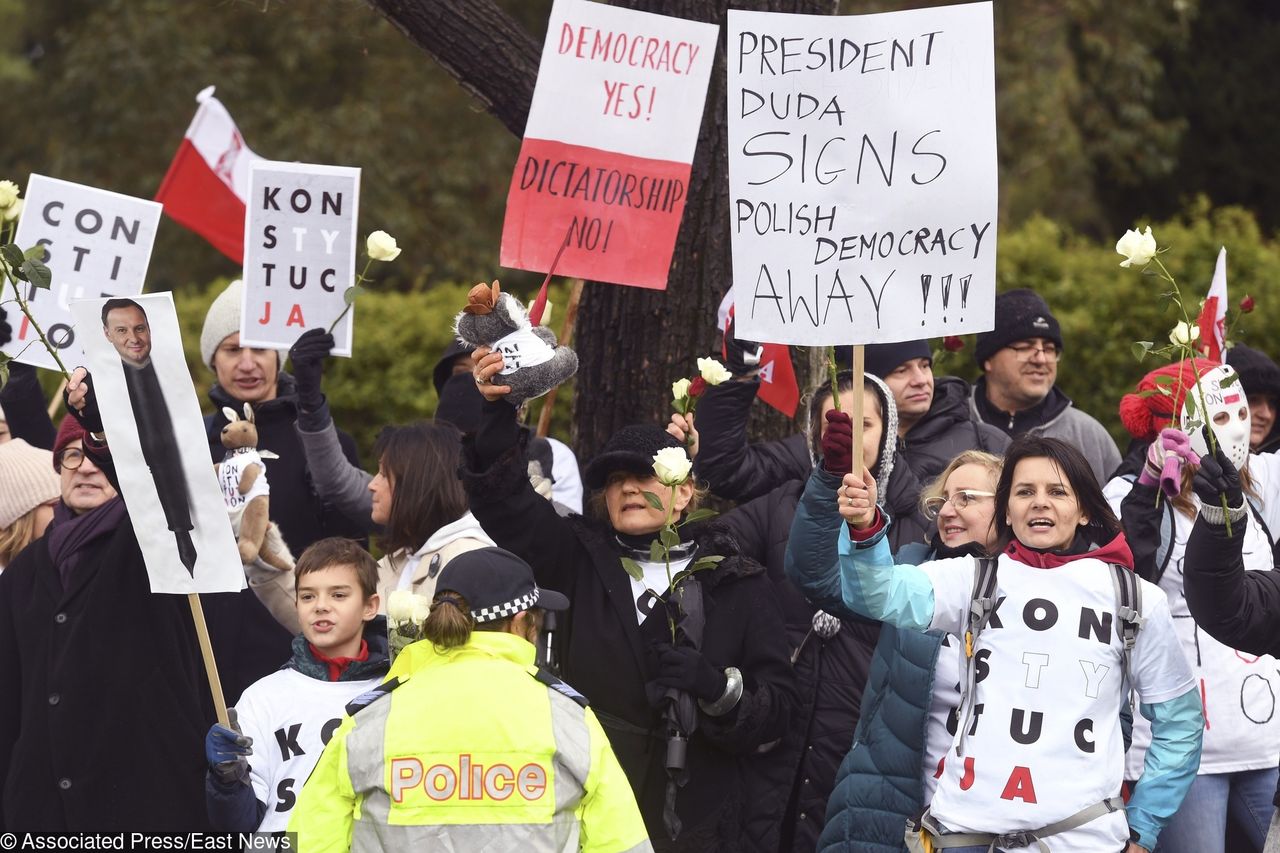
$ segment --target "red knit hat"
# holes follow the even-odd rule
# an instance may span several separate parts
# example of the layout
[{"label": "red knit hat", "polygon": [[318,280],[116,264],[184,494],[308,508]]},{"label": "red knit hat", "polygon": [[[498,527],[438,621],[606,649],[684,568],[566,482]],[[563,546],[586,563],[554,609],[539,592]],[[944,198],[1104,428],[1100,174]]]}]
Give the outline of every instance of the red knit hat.
[{"label": "red knit hat", "polygon": [[[1198,357],[1163,366],[1150,372],[1138,382],[1135,393],[1124,394],[1119,405],[1119,415],[1124,426],[1134,438],[1141,440],[1154,440],[1162,429],[1169,427],[1180,413],[1186,396],[1190,389],[1194,388],[1193,361],[1196,374],[1202,376],[1219,366],[1219,362]],[[1157,383],[1157,377],[1170,377],[1173,381],[1165,383]],[[1156,392],[1141,396],[1142,392]],[[1170,393],[1160,393],[1160,388]]]},{"label": "red knit hat", "polygon": [[76,440],[83,441],[86,431],[72,415],[68,414],[63,419],[58,430],[53,448],[54,462],[54,469],[58,470],[60,453],[67,445]]}]

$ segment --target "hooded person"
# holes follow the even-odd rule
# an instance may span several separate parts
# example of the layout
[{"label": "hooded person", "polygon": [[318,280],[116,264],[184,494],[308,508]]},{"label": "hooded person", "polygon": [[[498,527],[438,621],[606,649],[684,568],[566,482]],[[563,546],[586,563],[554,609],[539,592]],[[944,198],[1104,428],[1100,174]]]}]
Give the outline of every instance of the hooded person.
[{"label": "hooded person", "polygon": [[[691,477],[672,487],[657,481],[654,456],[682,458],[683,472],[669,471],[671,483],[688,474],[689,463],[679,443],[656,425],[639,424],[619,430],[587,467],[584,481],[593,494],[594,517],[561,516],[532,490],[514,407],[502,399],[506,389],[489,381],[503,367],[501,354],[477,350],[473,377],[487,397],[479,430],[465,441],[462,473],[472,511],[496,543],[530,564],[539,585],[564,591],[574,605],[561,620],[555,650],[564,677],[591,701],[634,792],[656,851],[738,851],[767,849],[768,839],[752,835],[748,824],[754,804],[747,797],[756,751],[786,734],[796,696],[779,606],[763,566],[739,554],[733,536],[722,522],[697,520],[679,526],[668,564],[652,547],[668,519],[677,524],[692,511],[695,487]],[[685,746],[683,768],[663,766],[672,744]],[[672,578],[696,564],[700,566],[671,592]]]},{"label": "hooded person", "polygon": [[1265,352],[1238,343],[1231,346],[1226,352],[1226,362],[1237,371],[1249,404],[1251,416],[1251,448],[1254,452],[1265,453],[1275,452],[1280,446],[1280,421],[1277,417],[1277,407],[1280,403],[1280,367]]},{"label": "hooded person", "polygon": [[983,372],[971,391],[970,404],[974,417],[1002,430],[1012,437],[1028,432],[1062,439],[1081,450],[1100,484],[1105,484],[1122,460],[1112,438],[1103,425],[1090,415],[1073,406],[1071,399],[1056,386],[1058,366],[1064,350],[1064,341],[1058,321],[1043,298],[1031,289],[1017,288],[996,295],[993,330],[978,335],[973,357]]},{"label": "hooded person", "polygon": [[[1151,370],[1120,403],[1120,418],[1136,442],[1146,442],[1143,469],[1136,479],[1116,476],[1103,490],[1111,507],[1118,511],[1140,576],[1157,585],[1167,599],[1184,657],[1203,692],[1207,715],[1199,770],[1186,801],[1161,835],[1161,853],[1223,853],[1229,815],[1255,849],[1260,849],[1268,827],[1280,756],[1280,718],[1271,713],[1270,696],[1280,691],[1276,659],[1242,654],[1207,635],[1191,616],[1184,584],[1189,572],[1187,545],[1196,517],[1205,511],[1193,486],[1200,459],[1212,453],[1205,442],[1205,423],[1211,424],[1217,449],[1238,469],[1251,520],[1237,529],[1244,538],[1245,569],[1270,572],[1274,562],[1270,531],[1280,531],[1280,459],[1273,454],[1250,453],[1250,408],[1235,369],[1206,359],[1188,359]],[[1126,759],[1126,779],[1140,779],[1152,729],[1145,719],[1135,714],[1132,746]]]},{"label": "hooded person", "polygon": [[[90,436],[70,414],[63,421],[55,439],[53,461],[60,480],[60,498],[46,534],[17,556],[0,576],[0,832],[57,832],[191,831],[206,828],[200,738],[214,717],[186,596],[153,594],[131,517],[117,491],[108,448]],[[123,744],[144,745],[122,754]]]}]

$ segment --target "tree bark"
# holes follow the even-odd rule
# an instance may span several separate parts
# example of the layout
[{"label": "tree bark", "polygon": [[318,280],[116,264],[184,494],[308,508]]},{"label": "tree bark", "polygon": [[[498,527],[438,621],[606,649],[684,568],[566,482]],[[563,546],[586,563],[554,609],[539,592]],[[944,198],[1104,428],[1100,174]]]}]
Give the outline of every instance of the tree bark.
[{"label": "tree bark", "polygon": [[[581,364],[576,380],[573,442],[580,459],[589,459],[618,428],[633,422],[665,423],[670,414],[670,384],[677,378],[694,374],[696,357],[714,353],[718,337],[714,322],[717,305],[732,282],[727,150],[726,55],[728,7],[763,11],[833,14],[838,0],[616,0],[613,5],[720,25],[720,32],[683,217],[665,292],[590,282],[584,288],[575,341]],[[514,134],[523,135],[542,47],[490,0],[369,0],[370,4],[445,68]],[[796,429],[791,421],[760,404],[753,418],[753,433],[762,437],[779,437]],[[809,378],[804,359],[796,370],[802,384]]]}]

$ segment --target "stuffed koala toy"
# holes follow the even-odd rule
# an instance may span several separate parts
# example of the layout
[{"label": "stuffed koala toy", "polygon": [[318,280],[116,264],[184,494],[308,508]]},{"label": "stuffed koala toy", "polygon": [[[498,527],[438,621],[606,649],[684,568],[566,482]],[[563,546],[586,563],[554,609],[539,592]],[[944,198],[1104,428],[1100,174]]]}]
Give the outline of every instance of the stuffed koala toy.
[{"label": "stuffed koala toy", "polygon": [[499,282],[495,280],[492,285],[478,284],[469,291],[467,305],[455,319],[455,333],[460,341],[475,347],[488,347],[503,354],[504,368],[493,380],[495,384],[506,385],[512,389],[507,399],[515,406],[544,394],[573,376],[578,368],[577,354],[567,346],[558,346],[555,336],[549,329],[531,324],[527,311],[520,301],[509,294],[501,292]]},{"label": "stuffed koala toy", "polygon": [[222,462],[216,465],[218,480],[237,540],[241,561],[247,565],[258,559],[280,572],[291,572],[295,564],[275,524],[269,521],[269,488],[263,459],[279,458],[269,450],[257,451],[258,435],[251,406],[247,402],[244,407],[245,419],[241,420],[234,410],[225,407],[221,410],[229,422],[221,431],[221,441],[227,452]]}]

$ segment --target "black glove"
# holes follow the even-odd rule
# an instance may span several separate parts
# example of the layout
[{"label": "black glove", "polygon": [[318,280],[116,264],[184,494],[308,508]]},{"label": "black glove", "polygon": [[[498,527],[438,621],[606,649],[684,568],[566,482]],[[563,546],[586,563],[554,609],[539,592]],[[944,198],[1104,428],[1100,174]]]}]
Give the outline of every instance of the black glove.
[{"label": "black glove", "polygon": [[1219,507],[1225,494],[1228,508],[1233,509],[1243,506],[1244,500],[1239,474],[1232,463],[1223,453],[1219,446],[1212,453],[1201,457],[1199,467],[1193,479],[1193,489],[1203,504]]},{"label": "black glove", "polygon": [[668,643],[662,643],[655,646],[657,662],[657,676],[654,681],[657,685],[686,691],[695,697],[709,703],[714,702],[723,695],[727,684],[727,677],[724,672],[714,667],[698,650],[688,646],[674,647]]},{"label": "black glove", "polygon": [[221,782],[228,785],[239,782],[244,783],[248,781],[249,769],[247,758],[252,755],[252,738],[244,735],[239,728],[235,709],[231,707],[228,711],[230,728],[217,724],[211,727],[206,736],[206,759],[211,773]]},{"label": "black glove", "polygon": [[86,373],[83,382],[86,388],[86,394],[83,408],[79,410],[73,409],[69,403],[69,394],[67,390],[63,390],[64,405],[86,431],[101,435],[104,431],[102,420],[93,385],[91,374]]},{"label": "black glove", "polygon": [[299,406],[308,411],[313,411],[319,408],[324,402],[321,386],[324,360],[329,356],[335,344],[333,336],[322,328],[314,328],[301,335],[291,348],[289,353]]},{"label": "black glove", "polygon": [[9,343],[12,339],[12,329],[10,325],[7,321],[7,314],[4,308],[0,307],[0,347]]},{"label": "black glove", "polygon": [[727,368],[734,376],[744,376],[754,373],[759,367],[764,345],[751,341],[739,339],[735,336],[735,321],[731,319],[724,335],[724,341],[723,354],[725,358]]}]

